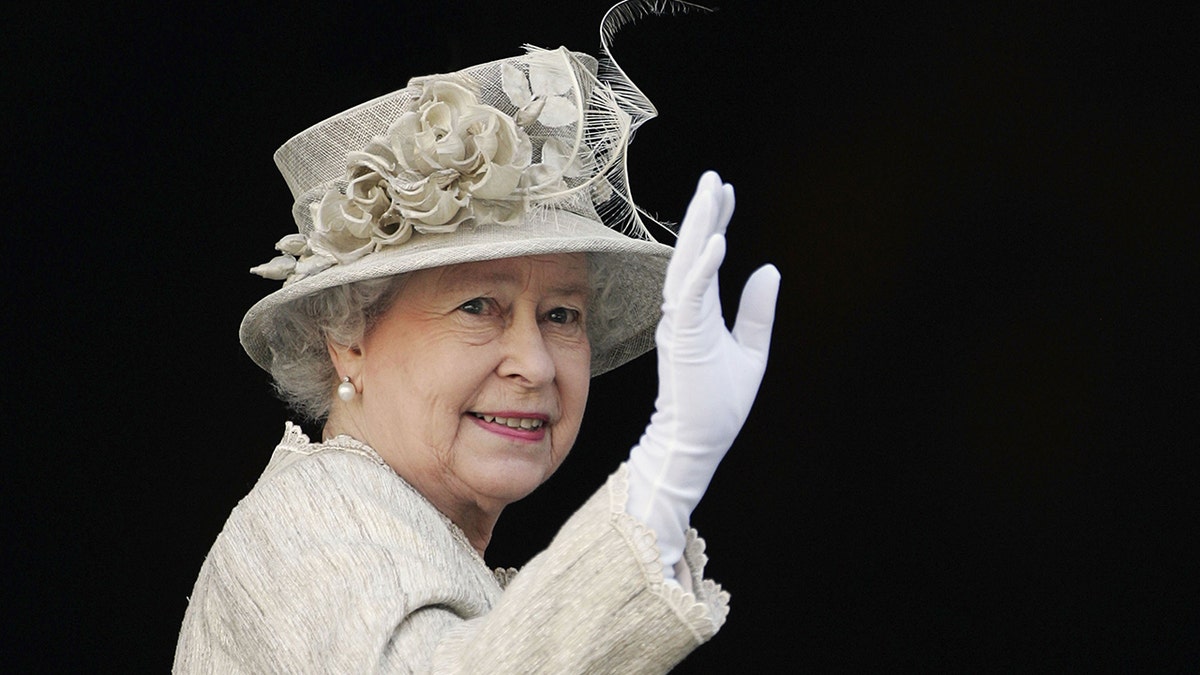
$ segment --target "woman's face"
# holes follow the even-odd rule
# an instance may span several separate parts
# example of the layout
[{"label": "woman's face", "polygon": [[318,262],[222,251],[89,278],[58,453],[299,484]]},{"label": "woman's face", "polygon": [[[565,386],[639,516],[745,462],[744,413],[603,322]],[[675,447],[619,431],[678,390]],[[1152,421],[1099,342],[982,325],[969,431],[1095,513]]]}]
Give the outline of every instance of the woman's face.
[{"label": "woman's face", "polygon": [[573,445],[579,431],[590,382],[590,349],[585,322],[589,295],[587,258],[582,254],[557,254],[468,263],[412,272],[394,302],[360,345],[359,391],[364,439],[398,472],[435,503],[495,509],[524,497],[555,472]]}]

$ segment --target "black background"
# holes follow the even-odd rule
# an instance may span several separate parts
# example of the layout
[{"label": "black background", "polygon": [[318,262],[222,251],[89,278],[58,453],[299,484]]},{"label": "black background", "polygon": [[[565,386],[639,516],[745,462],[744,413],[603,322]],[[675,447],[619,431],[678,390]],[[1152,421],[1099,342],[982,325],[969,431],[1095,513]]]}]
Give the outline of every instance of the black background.
[{"label": "black background", "polygon": [[[1162,10],[1153,4],[1080,6],[729,2],[714,13],[646,20],[618,34],[614,55],[662,112],[637,134],[630,153],[634,197],[664,219],[679,219],[702,170],[715,169],[736,186],[739,202],[722,277],[728,309],[749,271],[770,260],[784,275],[770,365],[754,412],[693,518],[710,544],[710,574],[733,593],[730,620],[679,672],[872,671],[1185,670],[1200,666],[1200,585],[1191,548],[1197,543],[1197,255],[1200,251],[1197,9]],[[597,52],[599,22],[608,2],[536,3],[324,3],[62,7],[42,2],[7,20],[2,42],[5,113],[5,410],[3,666],[166,672],[195,573],[230,509],[254,482],[289,416],[235,338],[241,314],[276,285],[248,274],[292,227],[289,193],[270,160],[275,147],[312,123],[425,75],[517,54],[524,43]],[[595,380],[582,437],[560,474],[502,518],[487,557],[496,565],[520,565],[622,458],[645,424],[654,397],[653,355]]]}]

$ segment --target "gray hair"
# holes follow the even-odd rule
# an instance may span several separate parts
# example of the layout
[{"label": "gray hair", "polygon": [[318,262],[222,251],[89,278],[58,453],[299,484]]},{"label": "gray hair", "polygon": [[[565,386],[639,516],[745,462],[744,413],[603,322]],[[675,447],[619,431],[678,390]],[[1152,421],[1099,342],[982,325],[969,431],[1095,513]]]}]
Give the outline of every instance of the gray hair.
[{"label": "gray hair", "polygon": [[[329,288],[282,305],[273,317],[269,338],[272,357],[270,370],[277,395],[294,411],[308,421],[321,424],[328,416],[337,382],[337,374],[328,352],[327,342],[345,345],[359,345],[392,305],[408,277],[402,274],[383,278],[366,280]],[[588,334],[593,335],[618,320],[619,302],[599,301],[605,294],[600,282],[607,277],[612,256],[588,254],[591,299],[587,321]]]},{"label": "gray hair", "polygon": [[329,341],[344,345],[358,345],[389,308],[405,281],[405,274],[377,279],[371,279],[325,289],[317,293],[297,299],[282,306],[273,318],[269,345],[272,355],[270,370],[277,394],[297,413],[308,421],[321,422],[328,416],[337,375],[326,346]]}]

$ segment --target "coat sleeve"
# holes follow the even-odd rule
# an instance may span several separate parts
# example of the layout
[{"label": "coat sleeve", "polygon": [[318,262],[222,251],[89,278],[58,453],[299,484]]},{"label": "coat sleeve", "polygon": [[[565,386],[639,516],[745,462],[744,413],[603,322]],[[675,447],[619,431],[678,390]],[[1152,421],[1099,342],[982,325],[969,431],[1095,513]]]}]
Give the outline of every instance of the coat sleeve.
[{"label": "coat sleeve", "polygon": [[600,491],[569,519],[546,550],[534,558],[517,575],[489,615],[454,626],[437,648],[436,673],[557,673],[574,672],[665,673],[717,632],[728,613],[728,595],[714,582],[702,579],[704,561],[703,542],[694,531],[689,532],[684,558],[690,592],[674,582],[665,583],[652,531],[626,513],[627,469],[623,464]]}]

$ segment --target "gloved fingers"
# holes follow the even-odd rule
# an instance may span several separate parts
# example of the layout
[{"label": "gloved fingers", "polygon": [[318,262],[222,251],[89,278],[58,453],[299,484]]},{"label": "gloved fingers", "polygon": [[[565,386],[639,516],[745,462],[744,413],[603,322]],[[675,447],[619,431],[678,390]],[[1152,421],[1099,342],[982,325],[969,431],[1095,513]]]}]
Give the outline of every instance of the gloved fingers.
[{"label": "gloved fingers", "polygon": [[718,217],[718,221],[720,228],[720,233],[724,234],[727,230],[728,225],[731,221],[736,202],[734,190],[732,184],[722,183],[720,189],[720,213]]},{"label": "gloved fingers", "polygon": [[718,175],[712,171],[707,171],[702,176],[685,215],[668,269],[664,290],[664,298],[668,300],[677,296],[684,277],[692,267],[712,234],[724,232],[731,217],[734,204],[732,187],[723,185]]},{"label": "gloved fingers", "polygon": [[[726,238],[721,234],[713,234],[706,243],[692,268],[688,272],[679,299],[679,309],[676,328],[686,329],[701,325],[702,319],[714,304],[719,305],[718,272],[726,252]],[[716,310],[719,315],[719,306]]]},{"label": "gloved fingers", "polygon": [[720,211],[719,194],[713,184],[714,180],[707,172],[701,179],[686,211],[668,270],[666,296],[675,293],[705,244]]},{"label": "gloved fingers", "polygon": [[743,288],[732,333],[734,340],[744,348],[760,355],[764,360],[768,351],[781,277],[775,265],[767,264],[756,270],[747,281]]},{"label": "gloved fingers", "polygon": [[697,190],[704,190],[714,197],[714,209],[711,214],[712,220],[708,223],[709,229],[706,235],[717,234],[725,234],[735,206],[735,197],[732,185],[726,184],[715,171],[710,170],[701,175]]}]

